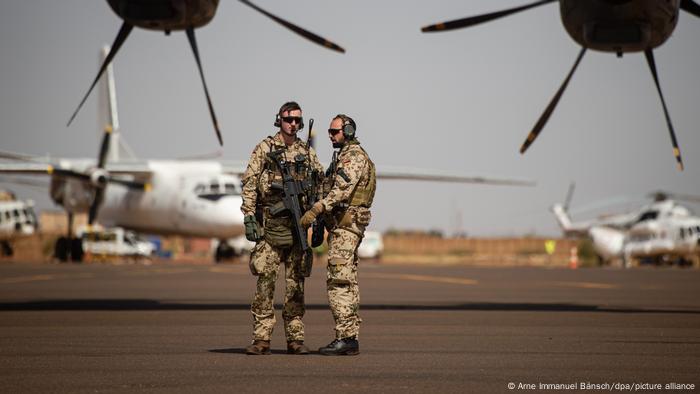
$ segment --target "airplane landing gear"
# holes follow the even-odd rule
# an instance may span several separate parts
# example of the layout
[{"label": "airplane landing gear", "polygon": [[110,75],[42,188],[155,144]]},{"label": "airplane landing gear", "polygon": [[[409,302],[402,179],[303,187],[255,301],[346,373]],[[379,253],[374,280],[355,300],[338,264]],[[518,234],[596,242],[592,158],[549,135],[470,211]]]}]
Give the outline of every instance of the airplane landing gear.
[{"label": "airplane landing gear", "polygon": [[0,256],[6,256],[11,257],[13,254],[13,250],[9,242],[10,241],[3,241],[1,242],[0,243]]},{"label": "airplane landing gear", "polygon": [[82,239],[76,238],[61,237],[56,240],[54,251],[54,257],[61,262],[66,262],[70,261],[75,262],[82,262],[84,254],[82,243]]},{"label": "airplane landing gear", "polygon": [[220,263],[224,260],[228,260],[237,257],[237,253],[229,244],[226,240],[220,240],[216,250],[214,258],[216,263]]},{"label": "airplane landing gear", "polygon": [[68,237],[59,237],[56,242],[54,248],[54,257],[61,262],[66,262],[70,261],[77,262],[82,262],[84,253],[82,245],[82,238],[75,238],[72,236],[73,218],[73,214],[69,212],[68,215]]}]

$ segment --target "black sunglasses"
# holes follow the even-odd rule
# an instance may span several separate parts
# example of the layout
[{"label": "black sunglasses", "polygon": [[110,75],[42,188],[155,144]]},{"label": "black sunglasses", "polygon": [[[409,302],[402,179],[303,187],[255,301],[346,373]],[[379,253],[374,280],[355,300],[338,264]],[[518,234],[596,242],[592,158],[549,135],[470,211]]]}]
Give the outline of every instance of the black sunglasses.
[{"label": "black sunglasses", "polygon": [[286,117],[282,117],[282,120],[287,123],[291,124],[294,122],[296,122],[296,124],[301,124],[303,119],[302,117],[293,117],[290,116]]},{"label": "black sunglasses", "polygon": [[335,135],[342,131],[342,129],[340,128],[335,128],[337,129],[331,128],[330,129],[329,127],[328,132],[330,135]]}]

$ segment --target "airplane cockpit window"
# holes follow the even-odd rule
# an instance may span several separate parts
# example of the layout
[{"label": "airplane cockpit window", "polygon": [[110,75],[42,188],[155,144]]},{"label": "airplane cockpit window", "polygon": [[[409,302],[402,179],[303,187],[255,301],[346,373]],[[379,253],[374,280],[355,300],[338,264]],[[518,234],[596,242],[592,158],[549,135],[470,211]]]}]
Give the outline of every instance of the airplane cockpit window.
[{"label": "airplane cockpit window", "polygon": [[225,186],[225,193],[228,194],[235,195],[239,194],[235,184],[231,183],[226,183]]},{"label": "airplane cockpit window", "polygon": [[220,182],[216,180],[212,180],[210,184],[198,184],[195,188],[195,192],[198,197],[212,201],[216,201],[225,196],[240,196],[240,189],[233,183],[228,183]]},{"label": "airplane cockpit window", "polygon": [[646,211],[641,214],[637,221],[637,222],[641,222],[649,220],[653,220],[657,219],[659,212],[657,211]]}]

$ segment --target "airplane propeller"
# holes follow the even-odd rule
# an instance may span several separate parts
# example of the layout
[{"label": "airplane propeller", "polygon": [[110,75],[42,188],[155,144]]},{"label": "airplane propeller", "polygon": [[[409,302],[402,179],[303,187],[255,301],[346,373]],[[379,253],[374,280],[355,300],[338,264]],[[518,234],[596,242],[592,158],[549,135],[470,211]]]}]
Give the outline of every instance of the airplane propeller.
[{"label": "airplane propeller", "polygon": [[104,197],[105,186],[110,183],[115,184],[119,184],[133,190],[146,191],[151,187],[148,183],[124,179],[111,175],[105,168],[107,156],[111,139],[112,130],[111,126],[106,126],[97,159],[97,166],[87,171],[78,171],[69,169],[59,168],[49,165],[46,169],[47,174],[78,179],[94,187],[95,191],[95,195],[88,213],[88,224],[92,225],[96,218],[100,206]]},{"label": "airplane propeller", "polygon": [[556,1],[558,0],[542,0],[531,4],[491,13],[454,20],[435,24],[423,27],[421,32],[431,32],[446,31],[469,27],[482,23],[490,21],[523,11]]},{"label": "airplane propeller", "polygon": [[[141,182],[121,179],[110,176],[108,172],[104,170],[109,149],[113,128],[108,125],[105,129],[100,148],[97,160],[97,165],[96,169],[91,175],[90,180],[97,186],[94,199],[89,209],[88,216],[88,224],[92,225],[97,216],[98,210],[103,200],[106,184],[109,182],[122,185],[134,190],[139,190],[143,191],[149,188],[148,184]],[[98,180],[96,176],[102,177]]]},{"label": "airplane propeller", "polygon": [[125,22],[124,21],[114,41],[108,54],[104,60],[98,72],[98,73],[87,92],[81,101],[78,107],[72,115],[67,124],[68,127],[72,122],[92,91],[102,75],[132,30],[134,26]]},{"label": "airplane propeller", "polygon": [[[435,24],[423,27],[422,32],[433,32],[453,30],[472,26],[497,19],[549,3],[557,0],[542,0],[530,4],[505,10]],[[520,149],[521,155],[525,152],[538,136],[551,116],[568,85],[581,60],[587,49],[586,47],[582,47],[576,60],[569,73],[525,140]],[[679,170],[684,168],[678,143],[668,110],[660,85],[652,49],[648,48],[644,51],[646,59],[652,74],[663,108],[673,147],[673,151]],[[700,5],[692,0],[681,0],[680,5],[681,9],[695,16],[700,18]]]},{"label": "airplane propeller", "polygon": [[[103,73],[135,26],[125,21],[122,25],[107,56],[101,66],[96,77],[75,111],[70,118],[67,124],[69,126],[77,115],[97,83]],[[301,36],[317,44],[338,52],[343,53],[346,52],[342,47],[328,40],[291,23],[268,12],[247,0],[239,0],[243,3],[247,5]],[[192,49],[198,69],[204,90],[210,115],[219,144],[223,147],[223,140],[205,79],[196,40],[193,25],[185,28],[189,43]],[[167,29],[166,33],[171,32]]]},{"label": "airplane propeller", "polygon": [[650,48],[645,51],[645,56],[654,80],[662,104],[673,147],[673,152],[677,162],[679,170],[683,170],[684,166],[683,165],[680,151],[674,130],[671,120],[660,85],[656,68],[653,52]]},{"label": "airplane propeller", "polygon": [[247,0],[240,0],[240,1],[285,27],[303,37],[317,44],[327,48],[341,53],[345,53],[345,49],[328,40],[291,23],[268,12]]},{"label": "airplane propeller", "polygon": [[680,8],[685,11],[697,17],[700,17],[700,5],[699,5],[695,2],[691,0],[681,0]]},{"label": "airplane propeller", "polygon": [[546,124],[552,114],[565,90],[567,87],[570,80],[573,75],[586,51],[586,47],[583,47],[580,52],[572,68],[560,87],[537,122],[520,148],[520,153],[523,154],[535,140]]},{"label": "airplane propeller", "polygon": [[201,63],[198,49],[195,35],[194,28],[190,27],[186,29],[186,33],[196,61],[207,101],[210,114],[220,146],[223,146],[223,142],[217,119],[214,111],[210,96],[205,79]]}]

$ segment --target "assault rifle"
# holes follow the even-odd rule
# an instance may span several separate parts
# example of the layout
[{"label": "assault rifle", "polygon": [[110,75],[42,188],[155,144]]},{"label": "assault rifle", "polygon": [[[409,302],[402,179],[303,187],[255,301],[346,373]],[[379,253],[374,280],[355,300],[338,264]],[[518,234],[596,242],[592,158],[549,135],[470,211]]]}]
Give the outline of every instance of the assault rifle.
[{"label": "assault rifle", "polygon": [[[316,170],[312,170],[309,177],[310,179],[309,192],[308,197],[309,207],[312,207],[318,200],[318,191],[321,186],[322,175]],[[324,239],[325,225],[322,217],[317,217],[311,225],[312,230],[311,243],[311,247],[315,248],[319,246],[323,243]],[[314,119],[312,117],[309,122],[309,130],[307,140],[307,144],[309,147],[313,146],[314,137],[313,130]]]},{"label": "assault rifle", "polygon": [[307,182],[295,180],[290,171],[290,164],[285,161],[283,155],[284,149],[268,153],[267,155],[279,168],[282,175],[282,184],[274,183],[271,185],[272,189],[284,191],[282,201],[285,210],[290,211],[292,222],[292,232],[298,243],[304,255],[301,264],[300,270],[304,277],[309,277],[311,274],[313,259],[312,251],[307,241],[307,231],[300,225],[300,219],[303,214],[301,206],[301,200],[308,188]]}]

